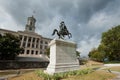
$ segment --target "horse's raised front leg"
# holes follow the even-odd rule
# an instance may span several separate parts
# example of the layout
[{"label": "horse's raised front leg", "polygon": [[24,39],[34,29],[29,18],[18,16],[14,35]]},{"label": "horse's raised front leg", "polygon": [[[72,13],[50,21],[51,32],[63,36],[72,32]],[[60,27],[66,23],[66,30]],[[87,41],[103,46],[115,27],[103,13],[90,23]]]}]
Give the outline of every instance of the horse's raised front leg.
[{"label": "horse's raised front leg", "polygon": [[54,35],[57,30],[58,29],[54,29],[52,35]]}]

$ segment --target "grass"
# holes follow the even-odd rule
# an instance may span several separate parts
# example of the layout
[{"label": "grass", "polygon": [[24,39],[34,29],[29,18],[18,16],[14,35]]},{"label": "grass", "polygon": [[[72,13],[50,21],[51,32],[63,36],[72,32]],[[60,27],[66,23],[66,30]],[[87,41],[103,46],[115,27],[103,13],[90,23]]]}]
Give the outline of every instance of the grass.
[{"label": "grass", "polygon": [[103,71],[96,71],[94,72],[89,74],[78,76],[72,76],[65,79],[61,79],[64,80],[109,80],[115,77],[117,75],[114,75],[114,74]]},{"label": "grass", "polygon": [[43,80],[43,79],[37,76],[35,71],[27,73],[25,73],[19,76],[14,77],[7,79],[10,80]]},{"label": "grass", "polygon": [[[9,75],[16,75],[18,72],[18,70],[8,70],[6,71],[1,71],[0,73],[0,77],[6,76]],[[23,73],[27,73],[32,71],[34,70],[25,70],[21,69],[20,71],[23,75]]]},{"label": "grass", "polygon": [[[68,77],[66,78],[60,80],[109,80],[115,77],[116,75],[113,74],[108,72],[102,71],[96,71],[85,75],[71,76]],[[24,73],[26,74],[18,76],[16,77],[10,78],[7,80],[44,80],[44,79],[36,75],[36,74],[35,70],[34,72]]]},{"label": "grass", "polygon": [[103,63],[90,60],[84,65],[82,65],[81,64],[80,69],[84,69],[89,68],[95,70],[100,68],[103,67]]},{"label": "grass", "polygon": [[112,71],[116,71],[120,72],[120,66],[114,66],[116,67],[111,67],[104,69],[106,70],[110,69]]},{"label": "grass", "polygon": [[80,66],[80,69],[84,69],[89,68],[94,70],[100,68],[104,66],[102,65],[93,65],[89,66],[85,65]]},{"label": "grass", "polygon": [[9,71],[5,72],[0,72],[0,77],[7,75],[16,74],[16,71]]},{"label": "grass", "polygon": [[[94,72],[82,75],[72,75],[65,77],[59,80],[110,80],[115,77],[116,77],[116,75],[108,72],[109,71],[101,70],[96,70],[98,71],[94,71]],[[7,79],[10,80],[43,80],[45,79],[37,75],[39,74],[36,74],[36,71],[32,71],[32,72],[22,74],[22,75],[15,77]],[[81,66],[80,70],[81,69],[82,70],[88,68],[90,68],[94,70],[104,66],[102,66],[102,63],[90,62],[89,64]],[[109,69],[113,70],[117,71],[115,70],[120,71],[120,68],[118,67],[112,67]]]},{"label": "grass", "polygon": [[93,71],[94,70],[88,68],[86,69],[78,70],[72,71],[61,73],[57,73],[53,75],[50,75],[45,73],[41,70],[37,70],[36,73],[38,76],[44,78],[44,80],[60,80],[67,77],[72,76],[79,75],[83,75],[92,73]]},{"label": "grass", "polygon": [[117,64],[115,63],[120,64],[120,61],[110,61],[106,62],[103,63],[107,64]]},{"label": "grass", "polygon": [[111,70],[120,72],[120,66],[116,66],[118,67],[112,67],[110,68]]}]

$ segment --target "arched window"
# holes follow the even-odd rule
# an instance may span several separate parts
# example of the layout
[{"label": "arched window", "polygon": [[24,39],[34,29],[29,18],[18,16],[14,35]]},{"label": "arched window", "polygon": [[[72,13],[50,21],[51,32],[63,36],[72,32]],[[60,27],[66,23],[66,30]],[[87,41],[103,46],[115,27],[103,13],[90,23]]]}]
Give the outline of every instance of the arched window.
[{"label": "arched window", "polygon": [[32,21],[31,20],[30,25],[32,25]]}]

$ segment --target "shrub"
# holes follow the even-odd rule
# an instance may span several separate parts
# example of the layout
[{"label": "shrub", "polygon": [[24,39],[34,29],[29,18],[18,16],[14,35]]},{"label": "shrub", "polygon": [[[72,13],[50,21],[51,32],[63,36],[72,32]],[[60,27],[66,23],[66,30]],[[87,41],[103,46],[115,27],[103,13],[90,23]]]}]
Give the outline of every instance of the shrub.
[{"label": "shrub", "polygon": [[37,75],[41,77],[45,80],[59,80],[63,78],[65,78],[70,76],[79,75],[83,75],[88,74],[94,71],[91,69],[84,69],[82,70],[78,70],[72,71],[61,73],[55,73],[54,75],[50,75],[45,73],[41,70],[36,71]]}]

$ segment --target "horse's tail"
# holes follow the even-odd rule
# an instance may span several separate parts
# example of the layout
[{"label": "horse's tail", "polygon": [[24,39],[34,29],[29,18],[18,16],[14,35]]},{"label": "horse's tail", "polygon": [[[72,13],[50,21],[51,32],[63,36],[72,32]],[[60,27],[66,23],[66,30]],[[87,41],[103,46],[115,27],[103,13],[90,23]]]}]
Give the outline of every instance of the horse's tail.
[{"label": "horse's tail", "polygon": [[53,35],[54,35],[56,31],[57,33],[58,34],[59,34],[57,29],[54,29],[52,36]]}]

